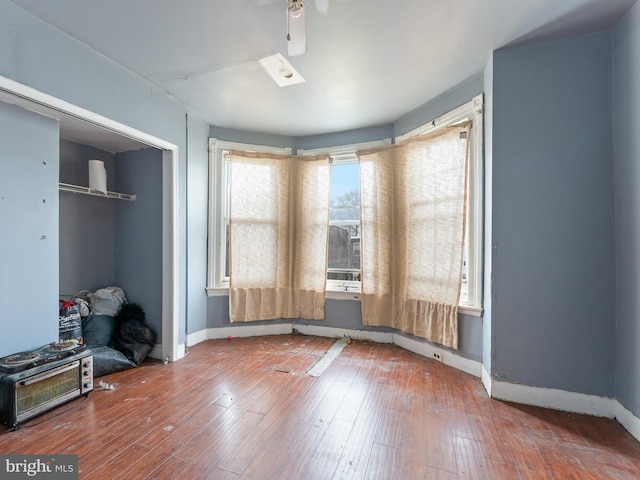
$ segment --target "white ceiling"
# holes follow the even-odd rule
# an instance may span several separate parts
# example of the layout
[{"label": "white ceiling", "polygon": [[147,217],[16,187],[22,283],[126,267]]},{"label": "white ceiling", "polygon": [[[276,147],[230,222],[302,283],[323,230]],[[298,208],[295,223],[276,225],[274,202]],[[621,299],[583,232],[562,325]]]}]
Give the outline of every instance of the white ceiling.
[{"label": "white ceiling", "polygon": [[307,0],[308,53],[287,59],[307,82],[279,88],[258,63],[261,58],[281,52],[286,57],[286,0],[13,0],[16,4],[162,88],[201,114],[206,123],[220,127],[291,136],[305,136],[389,124],[455,85],[482,72],[492,50],[516,43],[611,29],[637,0],[390,0],[330,0],[327,14],[320,13],[314,3],[327,0]]},{"label": "white ceiling", "polygon": [[0,89],[0,101],[18,106],[58,120],[60,127],[60,134],[61,138],[69,140],[98,148],[108,152],[115,153],[140,149],[150,146],[137,140],[125,136],[119,133],[78,118],[45,105],[35,102],[29,99]]}]

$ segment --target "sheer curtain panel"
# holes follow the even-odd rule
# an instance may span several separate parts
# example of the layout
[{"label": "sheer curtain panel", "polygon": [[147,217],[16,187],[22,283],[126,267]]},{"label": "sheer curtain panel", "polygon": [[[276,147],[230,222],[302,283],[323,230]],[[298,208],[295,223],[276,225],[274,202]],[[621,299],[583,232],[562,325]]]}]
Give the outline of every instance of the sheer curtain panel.
[{"label": "sheer curtain panel", "polygon": [[323,319],[326,281],[330,165],[327,157],[297,157],[230,151],[230,240],[230,318],[232,322],[290,318]]},{"label": "sheer curtain panel", "polygon": [[467,193],[468,140],[470,123],[439,130],[389,147],[359,152],[361,192],[361,218],[362,312],[364,325],[387,326],[457,349],[458,345],[457,312],[461,286]]}]

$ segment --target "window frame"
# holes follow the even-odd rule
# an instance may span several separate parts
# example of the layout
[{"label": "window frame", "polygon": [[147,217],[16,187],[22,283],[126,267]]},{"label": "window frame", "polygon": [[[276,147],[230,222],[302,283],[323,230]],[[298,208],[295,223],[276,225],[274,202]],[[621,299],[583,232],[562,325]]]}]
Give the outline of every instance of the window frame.
[{"label": "window frame", "polygon": [[[326,291],[355,292],[359,293],[361,290],[361,284],[359,280],[340,280],[326,279]],[[358,160],[354,152],[352,155],[343,155],[330,158],[331,167],[335,166],[357,164]],[[358,205],[358,220],[339,220],[335,221],[329,220],[329,228],[332,226],[340,226],[349,227],[353,225],[360,225],[360,205]],[[345,268],[331,268],[327,267],[327,275],[331,270],[347,272],[351,271],[355,272],[355,269]],[[331,218],[331,212],[332,206],[329,204],[329,218]],[[358,190],[359,193],[359,185]]]},{"label": "window frame", "polygon": [[470,149],[468,183],[468,194],[465,244],[467,253],[466,264],[467,290],[467,300],[459,303],[459,312],[475,316],[481,316],[483,311],[482,305],[483,285],[483,222],[484,171],[484,145],[483,126],[484,106],[483,95],[480,94],[468,102],[435,119],[404,134],[394,137],[396,142],[419,135],[428,133],[445,126],[452,125],[468,120],[473,122],[470,138]]},{"label": "window frame", "polygon": [[275,147],[220,140],[210,136],[209,141],[209,177],[208,220],[207,261],[207,283],[206,292],[208,296],[228,295],[229,289],[229,279],[224,275],[226,259],[226,215],[228,191],[227,184],[227,162],[224,155],[231,150],[238,150],[250,152],[260,152],[274,154],[290,155],[293,150],[289,147]]},{"label": "window frame", "polygon": [[[327,147],[306,150],[302,149],[297,150],[298,155],[329,155],[332,166],[335,165],[358,164],[358,159],[355,152],[362,150],[387,146],[392,144],[391,138],[381,140],[343,145],[339,146]],[[328,298],[347,299],[359,298],[361,291],[361,281],[337,280],[326,279],[326,290]]]}]

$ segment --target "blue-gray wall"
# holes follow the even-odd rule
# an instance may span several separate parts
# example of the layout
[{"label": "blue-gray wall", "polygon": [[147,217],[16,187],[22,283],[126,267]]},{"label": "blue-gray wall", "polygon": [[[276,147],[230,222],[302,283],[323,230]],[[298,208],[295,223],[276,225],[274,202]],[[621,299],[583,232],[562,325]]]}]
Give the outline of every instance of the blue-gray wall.
[{"label": "blue-gray wall", "polygon": [[612,112],[611,34],[603,33],[564,40],[520,46],[497,51],[493,53],[492,213],[491,366],[493,377],[504,381],[604,396],[615,396],[615,337],[614,304],[615,298]]},{"label": "blue-gray wall", "polygon": [[115,284],[123,288],[127,296],[128,301],[139,304],[145,312],[147,321],[158,335],[158,344],[162,339],[162,211],[162,152],[153,147],[140,150],[116,154],[116,191],[135,194],[137,199],[133,202],[117,201],[115,220]]},{"label": "blue-gray wall", "polygon": [[225,141],[258,145],[282,148],[289,148],[293,149],[295,146],[295,141],[294,137],[245,131],[211,126],[209,130],[210,137]]},{"label": "blue-gray wall", "polygon": [[411,112],[397,120],[394,124],[394,135],[399,136],[407,133],[451,111],[472,99],[484,91],[484,82],[483,73],[478,74],[455,86]]},{"label": "blue-gray wall", "polygon": [[4,306],[0,322],[0,357],[23,350],[35,348],[58,339],[58,156],[59,140],[58,125],[56,121],[10,105],[0,102],[0,221],[2,225],[0,236],[0,304]]},{"label": "blue-gray wall", "polygon": [[187,155],[189,159],[187,166],[187,228],[187,249],[185,258],[187,266],[187,278],[186,293],[187,297],[185,330],[188,334],[206,329],[207,313],[207,298],[205,292],[207,277],[208,199],[208,148],[209,126],[196,120],[189,116],[187,120]]},{"label": "blue-gray wall", "polygon": [[[115,284],[115,265],[114,261],[115,247],[115,201],[104,198],[59,192],[59,292],[66,298],[82,290],[92,291]],[[113,154],[88,146],[61,139],[60,144],[60,182],[83,186],[88,186],[88,160],[92,159],[103,160],[107,172],[107,190],[115,191],[115,162]]]},{"label": "blue-gray wall", "polygon": [[613,36],[614,56],[613,85],[614,152],[615,162],[616,284],[617,288],[616,305],[616,395],[620,403],[640,418],[640,204],[640,4],[636,4],[616,28]]},{"label": "blue-gray wall", "polygon": [[[206,252],[201,248],[194,248],[187,257],[187,220],[202,222],[202,211],[187,216],[187,164],[193,167],[194,171],[206,169],[208,126],[194,113],[153,85],[23,10],[11,2],[0,1],[0,75],[162,139],[178,146],[178,190],[177,194],[179,267],[177,283],[178,293],[178,319],[179,343],[184,342],[187,320],[187,288],[201,291],[203,296],[195,302],[194,310],[204,316],[204,290],[206,285],[200,265],[206,264]],[[50,289],[58,296],[58,209],[50,210],[47,220],[56,224],[50,238],[54,238],[56,253],[49,262],[28,262],[25,273],[15,280],[20,292],[29,294],[31,309],[49,313],[37,315],[37,322],[44,330],[57,329],[57,303],[50,300]],[[12,341],[12,351],[26,344],[43,343],[39,329],[14,329],[3,331],[1,342]],[[27,175],[17,175],[13,188],[33,194],[35,186]],[[58,175],[57,162],[55,170],[47,172],[46,183],[57,189]],[[0,289],[0,302],[9,304],[15,297],[13,290]],[[23,279],[36,275],[49,279],[46,287]],[[28,236],[32,227],[24,221],[15,226],[22,236]],[[0,251],[6,251],[12,242],[3,233],[0,237]],[[14,138],[34,143],[31,137],[16,130]],[[186,117],[189,113],[190,138],[187,140]],[[57,159],[58,142],[50,153]],[[47,317],[55,317],[56,321],[50,325]],[[29,251],[25,247],[23,257]],[[32,127],[27,124],[25,132]],[[199,200],[206,203],[206,197]]]},{"label": "blue-gray wall", "polygon": [[374,127],[357,129],[347,131],[328,134],[316,135],[300,137],[295,137],[295,150],[320,148],[354,144],[382,140],[394,137],[394,129],[392,124]]}]

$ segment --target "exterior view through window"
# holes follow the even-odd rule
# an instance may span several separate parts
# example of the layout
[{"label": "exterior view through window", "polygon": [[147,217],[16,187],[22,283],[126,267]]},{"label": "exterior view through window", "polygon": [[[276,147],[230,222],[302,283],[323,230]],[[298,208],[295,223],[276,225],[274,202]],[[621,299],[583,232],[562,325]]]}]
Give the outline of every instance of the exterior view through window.
[{"label": "exterior view through window", "polygon": [[328,252],[328,265],[327,278],[333,287],[346,291],[359,288],[360,276],[360,207],[359,168],[358,163],[340,163],[333,161],[331,169],[330,214]]}]

